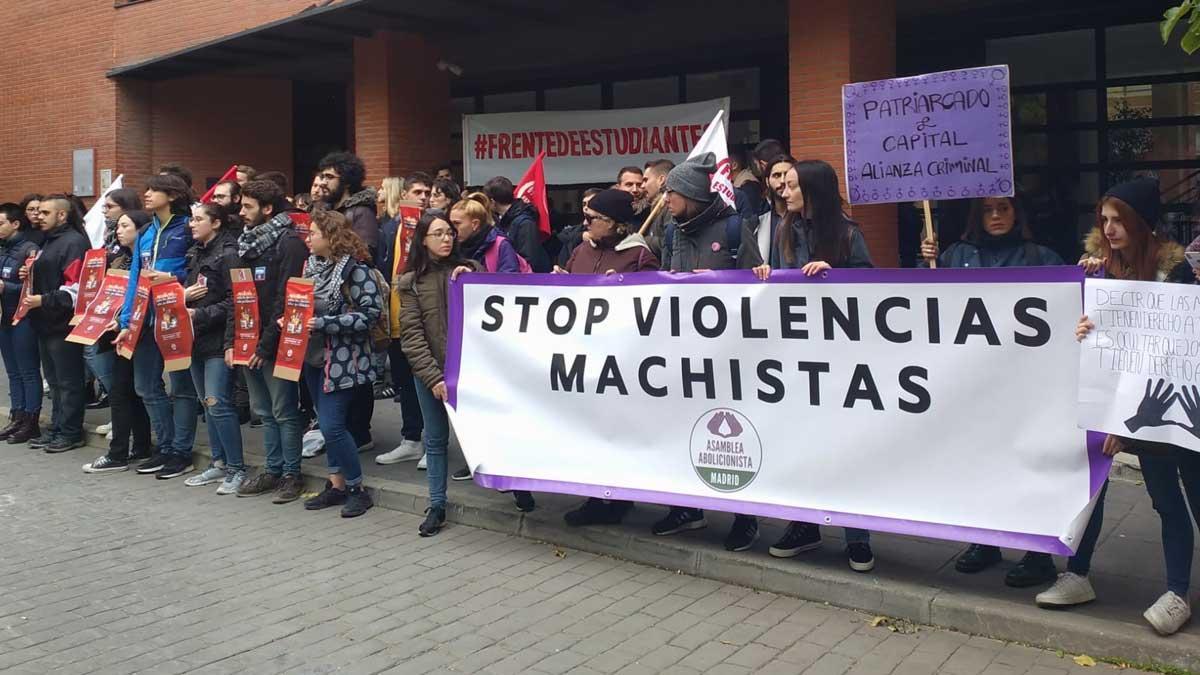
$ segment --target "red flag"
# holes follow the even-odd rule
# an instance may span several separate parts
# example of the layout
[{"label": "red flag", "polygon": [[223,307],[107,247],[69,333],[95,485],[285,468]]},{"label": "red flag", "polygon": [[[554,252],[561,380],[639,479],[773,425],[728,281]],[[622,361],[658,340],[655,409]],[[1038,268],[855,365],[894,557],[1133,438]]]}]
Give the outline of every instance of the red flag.
[{"label": "red flag", "polygon": [[538,213],[538,222],[541,239],[544,240],[550,236],[551,228],[543,165],[545,150],[537,155],[530,167],[514,189],[514,197],[525,201],[535,207]]},{"label": "red flag", "polygon": [[231,166],[219,180],[210,187],[206,193],[202,196],[200,200],[202,203],[206,203],[210,202],[216,186],[223,182],[230,180],[236,180],[237,168],[237,164]]}]

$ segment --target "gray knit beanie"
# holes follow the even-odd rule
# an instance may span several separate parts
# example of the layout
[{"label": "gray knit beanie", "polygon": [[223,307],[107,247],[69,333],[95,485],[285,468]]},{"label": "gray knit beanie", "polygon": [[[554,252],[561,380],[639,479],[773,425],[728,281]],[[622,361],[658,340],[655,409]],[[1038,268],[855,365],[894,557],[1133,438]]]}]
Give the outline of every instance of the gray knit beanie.
[{"label": "gray knit beanie", "polygon": [[713,153],[708,152],[693,158],[689,158],[671,170],[666,178],[665,189],[679,194],[694,201],[705,203],[711,202],[718,196],[710,190],[711,176],[716,170],[716,158]]}]

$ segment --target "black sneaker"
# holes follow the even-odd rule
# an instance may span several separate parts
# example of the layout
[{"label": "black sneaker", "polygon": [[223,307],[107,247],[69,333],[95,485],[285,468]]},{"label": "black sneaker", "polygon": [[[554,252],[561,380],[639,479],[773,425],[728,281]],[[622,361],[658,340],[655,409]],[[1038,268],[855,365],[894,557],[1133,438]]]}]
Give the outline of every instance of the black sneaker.
[{"label": "black sneaker", "polygon": [[850,543],[846,549],[847,555],[850,568],[855,571],[864,573],[873,570],[875,562],[871,548],[868,543]]},{"label": "black sneaker", "polygon": [[46,431],[41,436],[29,439],[27,443],[29,448],[34,449],[44,449],[59,439],[56,433]]},{"label": "black sneaker", "polygon": [[426,519],[419,525],[418,532],[421,537],[428,537],[436,535],[442,528],[445,522],[445,509],[442,507],[430,507],[426,509]]},{"label": "black sneaker", "polygon": [[83,438],[69,439],[59,436],[51,443],[43,448],[43,452],[54,454],[61,453],[86,446],[86,442]]},{"label": "black sneaker", "polygon": [[534,510],[536,506],[535,500],[529,491],[514,490],[512,493],[514,497],[515,504],[518,511],[525,512],[530,512]]},{"label": "black sneaker", "polygon": [[1010,587],[1019,588],[1025,588],[1048,583],[1057,580],[1057,569],[1051,556],[1045,553],[1027,552],[1020,562],[1005,575],[1005,584]]},{"label": "black sneaker", "polygon": [[736,515],[733,523],[724,543],[726,550],[734,552],[744,551],[751,548],[759,536],[759,528],[757,518],[753,516]]},{"label": "black sneaker", "polygon": [[341,510],[341,517],[346,518],[351,518],[363,515],[373,506],[373,501],[368,493],[362,485],[356,485],[347,489],[347,499]]},{"label": "black sneaker", "polygon": [[972,574],[980,572],[1000,562],[1002,557],[1000,549],[996,546],[973,544],[956,560],[955,568],[958,572]]},{"label": "black sneaker", "polygon": [[652,525],[652,534],[659,536],[671,535],[688,530],[703,529],[707,524],[702,510],[682,507],[672,507],[666,516]]},{"label": "black sneaker", "polygon": [[129,467],[129,462],[126,460],[120,460],[114,459],[106,454],[87,464],[83,465],[82,470],[86,473],[93,474],[126,471]]},{"label": "black sneaker", "polygon": [[598,525],[612,525],[619,524],[627,509],[619,508],[617,504],[610,503],[598,498],[590,498],[579,507],[564,514],[564,520],[568,526],[575,527]]},{"label": "black sneaker", "polygon": [[821,546],[821,535],[819,527],[810,523],[794,521],[789,523],[782,538],[781,538],[767,550],[771,556],[781,558],[790,558],[805,552],[817,549]]},{"label": "black sneaker", "polygon": [[465,466],[451,474],[451,480],[458,481],[468,481],[473,478],[469,469]]},{"label": "black sneaker", "polygon": [[319,510],[334,506],[343,505],[347,500],[347,492],[333,487],[331,482],[327,480],[324,489],[320,493],[304,502],[304,508],[307,510]]},{"label": "black sneaker", "polygon": [[180,476],[192,471],[194,467],[192,460],[192,454],[185,455],[171,455],[166,458],[161,469],[156,474],[156,479],[161,480],[169,479]]},{"label": "black sneaker", "polygon": [[155,454],[155,450],[147,449],[137,450],[131,452],[128,459],[130,463],[139,462],[149,459]]},{"label": "black sneaker", "polygon": [[156,473],[163,468],[168,458],[168,456],[160,452],[155,452],[155,454],[138,465],[135,470],[138,474],[147,474]]}]

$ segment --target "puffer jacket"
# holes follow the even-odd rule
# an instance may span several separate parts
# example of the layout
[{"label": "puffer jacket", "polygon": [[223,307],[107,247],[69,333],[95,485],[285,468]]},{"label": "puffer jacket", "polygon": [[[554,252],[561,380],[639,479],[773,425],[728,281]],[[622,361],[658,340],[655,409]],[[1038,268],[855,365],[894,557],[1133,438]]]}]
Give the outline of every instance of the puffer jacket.
[{"label": "puffer jacket", "polygon": [[196,241],[186,255],[186,275],[185,288],[201,283],[202,276],[208,292],[202,297],[186,304],[193,311],[192,321],[194,334],[193,358],[203,360],[222,356],[224,351],[225,324],[228,316],[232,311],[232,302],[230,270],[238,266],[237,243],[235,235],[222,229],[207,245]]},{"label": "puffer jacket", "polygon": [[[429,390],[444,381],[444,371],[447,346],[448,320],[448,287],[450,275],[457,264],[448,262],[433,262],[429,270],[419,278],[411,271],[404,274],[397,283],[401,297],[401,347],[412,368],[413,372]],[[472,263],[472,268],[479,269],[478,263]]]},{"label": "puffer jacket", "polygon": [[[1161,282],[1184,283],[1192,283],[1194,279],[1190,266],[1186,262],[1183,247],[1175,241],[1164,238],[1158,251],[1157,270],[1156,280]],[[1102,247],[1103,233],[1101,229],[1097,227],[1090,232],[1083,242],[1085,257],[1104,257]]]},{"label": "puffer jacket", "polygon": [[549,272],[551,267],[548,255],[541,243],[538,222],[538,215],[534,207],[522,200],[517,199],[497,222],[496,226],[512,244],[515,249],[528,263],[534,272],[541,273]]},{"label": "puffer jacket", "polygon": [[2,327],[7,328],[11,326],[12,318],[17,308],[23,283],[19,276],[20,270],[29,256],[38,252],[38,246],[33,242],[29,240],[20,232],[16,232],[8,240],[0,240],[0,279],[3,283],[3,292],[0,301],[2,305]]},{"label": "puffer jacket", "polygon": [[616,273],[628,273],[642,271],[657,271],[660,267],[659,262],[643,236],[633,233],[613,245],[609,242],[596,243],[585,241],[575,248],[564,269],[571,274],[606,274],[610,269]]},{"label": "puffer jacket", "polygon": [[[814,260],[808,241],[808,230],[802,220],[798,220],[791,225],[793,239],[792,243],[793,257],[791,262],[786,261],[779,248],[773,244],[770,259],[771,268],[780,269],[799,269]],[[837,268],[869,268],[873,266],[862,231],[857,224],[847,219],[848,254],[845,260],[839,262],[825,261]],[[784,222],[778,227],[785,227]]]},{"label": "puffer jacket", "polygon": [[372,187],[365,187],[358,192],[351,195],[334,209],[344,214],[352,229],[362,240],[373,257],[377,254],[380,237],[380,226],[377,215],[377,191]]},{"label": "puffer jacket", "polygon": [[732,269],[735,265],[735,255],[730,232],[740,232],[742,224],[741,216],[718,197],[695,217],[685,222],[672,221],[668,227],[667,240],[671,250],[670,258],[670,270],[676,272],[690,272],[700,269],[717,270]]},{"label": "puffer jacket", "polygon": [[323,369],[322,390],[327,393],[349,389],[373,383],[377,376],[374,366],[371,328],[378,320],[383,310],[384,294],[374,280],[367,265],[360,262],[354,262],[343,267],[341,301],[336,311],[330,314],[314,317],[313,337],[321,336],[324,342],[325,359]]}]

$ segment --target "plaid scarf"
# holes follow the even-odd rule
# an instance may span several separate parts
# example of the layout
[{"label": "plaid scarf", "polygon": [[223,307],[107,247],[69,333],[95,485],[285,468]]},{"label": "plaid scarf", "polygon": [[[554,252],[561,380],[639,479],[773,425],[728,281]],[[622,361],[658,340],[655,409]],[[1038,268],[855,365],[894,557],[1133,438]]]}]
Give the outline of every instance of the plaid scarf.
[{"label": "plaid scarf", "polygon": [[327,313],[333,313],[334,308],[339,307],[342,299],[341,288],[344,269],[350,261],[350,256],[344,256],[339,260],[333,260],[316,256],[311,254],[305,265],[304,276],[314,281],[314,298],[318,307],[323,307]]},{"label": "plaid scarf", "polygon": [[238,254],[242,257],[259,258],[266,251],[273,247],[288,229],[294,229],[294,224],[287,213],[281,213],[276,215],[269,220],[251,229],[244,230],[238,238]]}]

